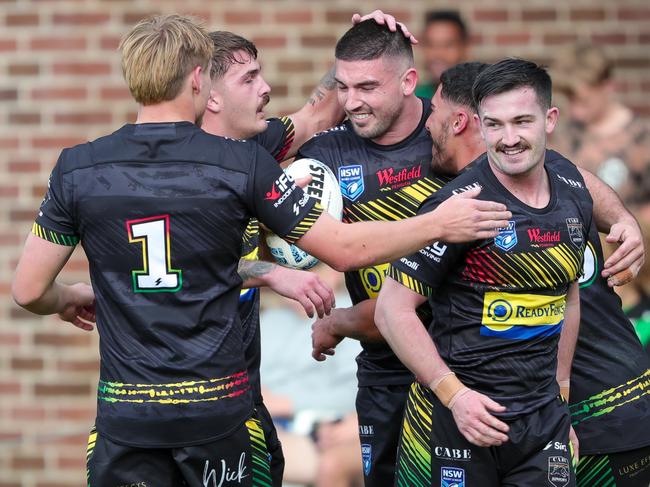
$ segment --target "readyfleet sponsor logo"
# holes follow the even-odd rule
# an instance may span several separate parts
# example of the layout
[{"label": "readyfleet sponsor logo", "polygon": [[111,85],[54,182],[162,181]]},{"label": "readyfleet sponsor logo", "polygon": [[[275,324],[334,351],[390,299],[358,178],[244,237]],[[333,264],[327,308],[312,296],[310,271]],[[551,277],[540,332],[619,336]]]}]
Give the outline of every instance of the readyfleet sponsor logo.
[{"label": "readyfleet sponsor logo", "polygon": [[454,460],[467,461],[471,460],[471,449],[448,448],[448,447],[437,446],[432,450],[437,458],[445,460]]},{"label": "readyfleet sponsor logo", "polygon": [[[380,188],[385,189],[397,189],[408,185],[421,177],[421,165],[417,165],[409,168],[403,168],[397,171],[392,167],[380,170],[376,172]],[[391,188],[384,188],[388,186]]]},{"label": "readyfleet sponsor logo", "polygon": [[555,296],[526,294],[519,294],[499,292],[486,292],[484,296],[484,304],[480,334],[486,336],[495,336],[512,339],[525,339],[540,336],[549,336],[559,332],[563,322],[566,304],[566,295]]},{"label": "readyfleet sponsor logo", "polygon": [[543,231],[538,228],[529,228],[527,231],[529,239],[532,245],[538,247],[549,247],[561,242],[561,233],[559,230],[555,231]]},{"label": "readyfleet sponsor logo", "polygon": [[284,172],[283,174],[279,176],[273,184],[271,191],[266,193],[265,200],[274,201],[273,207],[277,208],[291,195],[297,186],[295,184],[292,178]]}]

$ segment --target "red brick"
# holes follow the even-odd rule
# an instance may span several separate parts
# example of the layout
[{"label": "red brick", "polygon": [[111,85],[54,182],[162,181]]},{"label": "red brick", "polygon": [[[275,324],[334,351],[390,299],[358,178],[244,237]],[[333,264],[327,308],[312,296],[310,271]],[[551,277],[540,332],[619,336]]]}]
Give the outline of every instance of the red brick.
[{"label": "red brick", "polygon": [[33,89],[31,93],[31,98],[35,100],[82,100],[87,98],[87,89],[82,87],[66,87],[62,88],[41,88]]},{"label": "red brick", "polygon": [[35,13],[28,13],[22,14],[7,14],[5,17],[5,25],[10,26],[35,26],[39,24],[39,15]]},{"label": "red brick", "polygon": [[88,422],[92,420],[96,414],[96,409],[88,407],[89,408],[78,408],[70,407],[68,408],[60,409],[54,411],[54,415],[57,419],[66,420],[71,420],[79,422]]},{"label": "red brick", "polygon": [[641,90],[644,92],[650,92],[650,80],[646,81],[642,81],[641,86]]},{"label": "red brick", "polygon": [[530,43],[531,37],[530,33],[525,33],[521,33],[501,34],[497,34],[495,40],[498,45],[519,45],[526,44]]},{"label": "red brick", "polygon": [[36,397],[49,397],[72,396],[89,396],[93,390],[89,384],[69,383],[58,383],[48,382],[46,383],[38,383],[34,385],[34,393]]},{"label": "red brick", "polygon": [[642,44],[650,44],[650,33],[641,33],[639,36],[639,42]]},{"label": "red brick", "polygon": [[19,146],[19,139],[14,137],[0,137],[0,149],[17,149]]},{"label": "red brick", "polygon": [[634,112],[637,116],[644,117],[650,117],[650,105],[646,104],[641,104],[631,103],[633,104],[629,104],[629,106]]},{"label": "red brick", "polygon": [[132,26],[141,20],[156,14],[158,12],[152,11],[141,11],[139,12],[128,12],[122,15],[122,21],[126,26]]},{"label": "red brick", "polygon": [[21,471],[24,470],[28,471],[43,470],[45,467],[45,459],[41,456],[34,456],[20,455],[12,458],[10,464],[13,469]]},{"label": "red brick", "polygon": [[38,37],[32,39],[30,42],[30,48],[33,50],[51,51],[58,50],[82,50],[86,49],[87,45],[86,39],[82,37]]},{"label": "red brick", "polygon": [[9,217],[10,221],[15,222],[29,222],[33,221],[36,216],[36,210],[11,210],[9,213]]},{"label": "red brick", "polygon": [[278,64],[278,70],[283,73],[310,73],[314,71],[314,65],[312,61],[301,61],[285,60],[281,60]]},{"label": "red brick", "polygon": [[17,44],[15,39],[0,39],[0,52],[16,51],[17,49]]},{"label": "red brick", "polygon": [[109,112],[77,112],[79,113],[54,114],[54,120],[56,124],[84,125],[103,124],[111,123],[112,117]]},{"label": "red brick", "polygon": [[476,9],[474,12],[474,20],[478,22],[504,22],[509,20],[509,14],[507,10],[499,9]]},{"label": "red brick", "polygon": [[613,44],[618,45],[622,45],[626,43],[626,35],[623,33],[605,33],[601,34],[593,34],[592,39],[593,43],[599,45],[611,45]]},{"label": "red brick", "polygon": [[605,20],[605,13],[604,9],[598,8],[576,8],[570,10],[570,21],[600,21]]},{"label": "red brick", "polygon": [[8,89],[0,89],[0,101],[12,101],[17,100],[18,96],[18,92],[17,89],[10,88]]},{"label": "red brick", "polygon": [[546,21],[553,21],[557,19],[557,11],[554,9],[526,9],[522,11],[522,20],[527,21],[533,22]]},{"label": "red brick", "polygon": [[[0,233],[0,245],[4,246],[8,246],[17,245],[23,242],[25,236],[21,231],[21,234]],[[9,294],[11,287],[10,283],[0,283],[0,292],[5,294]],[[0,344],[2,344],[2,339],[0,339]]]},{"label": "red brick", "polygon": [[[40,481],[35,484],[35,487],[78,487],[79,484],[70,482],[66,483],[59,482],[45,481],[46,482]],[[39,0],[42,1],[46,1],[44,0]],[[114,0],[112,1],[116,1],[118,0]]]},{"label": "red brick", "polygon": [[65,470],[83,471],[86,466],[86,458],[82,455],[76,455],[71,457],[59,457],[56,463],[58,468]]},{"label": "red brick", "polygon": [[23,436],[21,432],[17,431],[13,431],[3,430],[5,431],[0,431],[0,441],[5,442],[17,442],[21,440]]},{"label": "red brick", "polygon": [[571,44],[576,42],[578,38],[577,34],[563,33],[546,33],[543,37],[543,43],[546,45]]},{"label": "red brick", "polygon": [[103,100],[123,100],[132,99],[129,90],[125,87],[107,87],[100,89],[100,98]]},{"label": "red brick", "polygon": [[351,19],[354,14],[359,11],[354,9],[350,10],[343,10],[335,9],[333,10],[329,10],[325,12],[325,18],[326,22],[331,23],[336,23],[351,24]]},{"label": "red brick", "polygon": [[14,173],[38,173],[41,169],[41,165],[39,161],[27,160],[11,161],[8,166],[9,172]]},{"label": "red brick", "polygon": [[296,11],[288,11],[278,12],[274,14],[274,21],[281,24],[285,23],[292,24],[307,24],[313,22],[313,15],[311,11],[307,10],[298,10]]},{"label": "red brick", "polygon": [[305,47],[323,47],[333,49],[335,45],[337,40],[335,36],[329,35],[306,35],[301,37],[301,45]]},{"label": "red brick", "polygon": [[35,185],[37,186],[33,186],[31,191],[31,195],[36,198],[42,198],[45,194],[47,190],[47,187],[43,185]]},{"label": "red brick", "polygon": [[8,74],[12,76],[32,76],[40,74],[40,65],[33,63],[11,63],[8,67]]},{"label": "red brick", "polygon": [[252,40],[258,48],[282,48],[286,46],[287,42],[286,37],[282,36],[254,36]]},{"label": "red brick", "polygon": [[11,414],[12,419],[19,420],[38,421],[42,421],[46,416],[45,408],[41,407],[21,406],[23,407],[17,407],[12,409]]},{"label": "red brick", "polygon": [[93,359],[91,360],[59,360],[57,363],[57,369],[62,371],[83,372],[95,372],[99,370],[99,359]]},{"label": "red brick", "polygon": [[106,13],[75,13],[73,14],[53,14],[52,20],[55,25],[101,25],[107,23],[110,19],[110,15]]},{"label": "red brick", "polygon": [[20,483],[7,482],[0,480],[0,487],[22,487]]},{"label": "red brick", "polygon": [[120,36],[102,36],[100,40],[100,48],[104,50],[115,51],[118,49],[120,41]]},{"label": "red brick", "polygon": [[621,68],[629,68],[636,69],[634,68],[642,69],[650,67],[650,58],[644,56],[640,57],[631,57],[627,58],[621,57],[617,57],[614,61],[614,66]]},{"label": "red brick", "polygon": [[[13,198],[17,197],[19,193],[19,189],[18,186],[14,185],[0,185],[0,197],[5,198]],[[2,243],[0,240],[0,244]]]},{"label": "red brick", "polygon": [[22,388],[20,383],[16,382],[6,382],[0,381],[0,395],[16,395],[20,394]]},{"label": "red brick", "polygon": [[15,370],[42,370],[44,363],[42,358],[34,357],[15,357],[11,359],[11,368]]},{"label": "red brick", "polygon": [[630,20],[635,21],[650,20],[650,8],[639,7],[637,8],[620,8],[618,12],[618,18],[622,20]]},{"label": "red brick", "polygon": [[40,124],[41,120],[40,113],[28,112],[17,112],[9,114],[9,124],[26,125],[31,125]]},{"label": "red brick", "polygon": [[97,75],[106,75],[110,73],[112,67],[107,63],[98,63],[92,62],[82,63],[76,62],[78,63],[55,63],[53,66],[53,70],[54,74],[88,75],[86,76]]},{"label": "red brick", "polygon": [[86,347],[90,345],[91,341],[91,337],[90,333],[75,329],[73,325],[65,323],[61,323],[61,325],[67,326],[72,330],[77,330],[76,332],[65,334],[42,332],[35,332],[33,338],[34,344],[40,346],[65,347]]},{"label": "red brick", "polygon": [[9,346],[19,346],[21,343],[21,335],[17,333],[0,332],[0,345]]},{"label": "red brick", "polygon": [[34,148],[45,149],[61,149],[72,146],[76,145],[85,141],[85,138],[81,137],[44,137],[36,137],[32,139],[32,145]]},{"label": "red brick", "polygon": [[[9,314],[12,320],[27,320],[32,321],[37,320],[41,320],[43,319],[26,310],[18,307],[12,307]],[[15,264],[12,263],[10,267],[15,269]]]},{"label": "red brick", "polygon": [[226,24],[261,24],[262,16],[260,12],[252,11],[226,11],[223,15],[223,19]]}]

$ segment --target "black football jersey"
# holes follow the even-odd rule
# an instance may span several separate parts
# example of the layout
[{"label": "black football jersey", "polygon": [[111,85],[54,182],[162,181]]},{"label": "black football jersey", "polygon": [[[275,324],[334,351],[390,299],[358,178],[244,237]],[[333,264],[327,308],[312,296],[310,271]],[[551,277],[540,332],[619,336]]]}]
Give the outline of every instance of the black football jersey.
[{"label": "black football jersey", "polygon": [[[318,160],[329,166],[338,178],[344,203],[343,222],[350,223],[364,221],[394,221],[414,216],[422,202],[430,195],[442,187],[450,178],[440,177],[433,173],[431,166],[432,142],[429,134],[425,128],[425,122],[431,112],[429,101],[421,99],[423,107],[422,115],[418,126],[407,138],[393,145],[380,145],[358,136],[348,120],[339,126],[317,135],[300,148],[298,157],[306,157]],[[362,351],[357,358],[359,386],[411,384],[413,376],[394,354],[386,343],[361,342]],[[389,263],[345,273],[346,285],[354,304],[370,298],[376,298],[380,291]]]},{"label": "black football jersey", "polygon": [[591,216],[591,200],[585,187],[574,187],[559,180],[553,170],[547,169],[551,193],[548,205],[540,209],[529,207],[509,193],[497,179],[484,154],[469,171],[463,173],[423,204],[419,213],[430,211],[451,195],[478,186],[482,187],[479,199],[503,202],[513,215],[507,227],[502,229],[497,237],[464,244],[435,243],[411,255],[394,262],[389,269],[389,276],[429,299],[434,318],[429,330],[442,358],[464,384],[507,407],[507,411],[499,416],[507,418],[535,411],[556,397],[560,391],[556,382],[557,346],[563,322],[568,288],[579,277]]},{"label": "black football jersey", "polygon": [[[580,332],[574,356],[571,381],[570,404],[573,425],[580,440],[580,452],[589,455],[608,453],[636,449],[650,444],[650,364],[631,323],[622,310],[620,298],[601,275],[605,263],[596,224],[592,224],[589,229],[582,274],[580,280],[581,318]],[[582,185],[578,169],[560,156],[552,159],[547,158],[547,165],[555,170],[569,184]]]},{"label": "black football jersey", "polygon": [[34,234],[56,243],[70,245],[80,241],[89,260],[91,280],[95,294],[101,358],[97,421],[98,432],[121,444],[149,447],[167,447],[205,442],[225,436],[241,425],[251,412],[252,400],[243,349],[243,334],[238,311],[241,282],[237,270],[246,223],[255,216],[288,241],[300,239],[322,212],[256,143],[213,137],[189,122],[126,125],[113,134],[63,151],[52,173],[49,188],[33,228]]},{"label": "black football jersey", "polygon": [[[261,353],[261,342],[259,321],[260,294],[258,288],[250,288],[241,290],[239,308],[244,336],[244,344],[249,381],[253,392],[254,401],[257,405],[262,401],[260,371]],[[267,119],[267,129],[252,139],[270,153],[278,162],[282,162],[293,144],[295,131],[291,118],[287,117]],[[258,260],[259,230],[259,224],[257,219],[251,219],[245,230],[242,245],[242,258],[253,260]]]}]

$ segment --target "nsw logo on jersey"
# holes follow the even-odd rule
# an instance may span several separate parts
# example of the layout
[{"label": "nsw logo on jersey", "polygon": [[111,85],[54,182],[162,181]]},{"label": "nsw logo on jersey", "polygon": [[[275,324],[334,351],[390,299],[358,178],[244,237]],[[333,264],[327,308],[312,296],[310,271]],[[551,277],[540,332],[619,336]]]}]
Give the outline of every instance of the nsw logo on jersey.
[{"label": "nsw logo on jersey", "polygon": [[508,251],[515,247],[518,242],[515,221],[509,221],[507,227],[502,228],[498,229],[500,233],[494,238],[494,242],[496,246],[505,251]]},{"label": "nsw logo on jersey", "polygon": [[465,470],[461,468],[449,467],[441,467],[441,476],[440,474],[441,482],[441,487],[465,487]]},{"label": "nsw logo on jersey", "polygon": [[339,167],[338,172],[339,182],[342,195],[343,196],[354,203],[365,190],[363,172],[361,165],[350,165],[348,166],[343,166]]},{"label": "nsw logo on jersey", "polygon": [[372,464],[372,446],[369,444],[362,444],[361,447],[362,457],[362,461],[364,473],[365,476],[368,476],[371,470]]},{"label": "nsw logo on jersey", "polygon": [[484,336],[492,336],[510,339],[528,339],[540,336],[550,336],[560,332],[564,318],[566,295],[555,296],[528,294],[520,294],[500,292],[485,292],[480,334]]}]

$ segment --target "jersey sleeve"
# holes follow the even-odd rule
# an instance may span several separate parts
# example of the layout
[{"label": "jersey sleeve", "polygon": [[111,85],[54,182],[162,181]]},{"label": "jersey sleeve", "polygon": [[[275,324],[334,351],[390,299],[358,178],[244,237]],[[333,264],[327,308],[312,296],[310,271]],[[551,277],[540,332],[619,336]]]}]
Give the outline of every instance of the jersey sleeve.
[{"label": "jersey sleeve", "polygon": [[311,227],[323,211],[322,207],[299,188],[291,177],[282,170],[268,153],[263,150],[255,150],[255,160],[249,180],[247,197],[253,214],[263,223],[275,233],[289,242],[293,243],[300,239]]},{"label": "jersey sleeve", "polygon": [[73,187],[70,173],[64,173],[63,166],[68,151],[64,149],[49,178],[47,190],[32,228],[32,233],[41,238],[59,245],[74,246],[79,242],[79,235],[77,231],[74,216],[73,200],[72,195]]},{"label": "jersey sleeve", "polygon": [[263,132],[255,136],[253,139],[271,154],[278,162],[282,162],[293,145],[295,138],[295,130],[293,122],[289,116],[278,118],[272,118],[267,121],[267,129]]},{"label": "jersey sleeve", "polygon": [[[447,277],[450,272],[456,267],[459,260],[467,248],[466,244],[452,244],[436,241],[417,252],[393,262],[388,268],[387,275],[411,290],[427,298],[431,296]],[[432,211],[443,201],[445,197],[436,193],[423,202],[418,211],[418,215]]]}]

